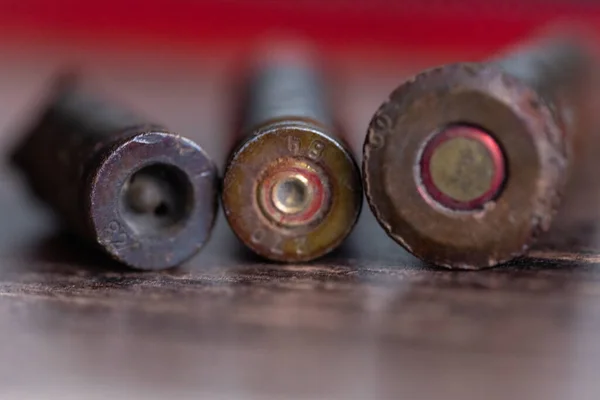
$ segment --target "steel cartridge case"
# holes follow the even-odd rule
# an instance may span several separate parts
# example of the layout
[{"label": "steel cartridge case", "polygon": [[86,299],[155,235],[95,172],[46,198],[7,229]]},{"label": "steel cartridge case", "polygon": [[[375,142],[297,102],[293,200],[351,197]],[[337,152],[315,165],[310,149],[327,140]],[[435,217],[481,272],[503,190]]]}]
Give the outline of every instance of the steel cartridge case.
[{"label": "steel cartridge case", "polygon": [[84,90],[73,76],[63,76],[51,93],[51,100],[38,121],[19,143],[12,156],[13,163],[19,168],[33,192],[53,209],[67,228],[103,250],[118,261],[134,268],[153,270],[177,266],[198,252],[208,239],[215,219],[217,203],[217,173],[213,162],[197,144],[139,116],[122,107]]},{"label": "steel cartridge case", "polygon": [[353,228],[361,209],[362,189],[359,170],[350,152],[339,136],[340,132],[333,119],[324,83],[311,58],[304,52],[271,55],[254,67],[245,82],[245,86],[239,128],[236,133],[237,143],[231,154],[224,175],[222,201],[226,217],[231,227],[242,242],[259,255],[271,260],[286,262],[308,261],[323,255],[337,247]]},{"label": "steel cartridge case", "polygon": [[588,48],[573,36],[534,41],[521,46],[509,53],[482,63],[459,63],[426,70],[399,86],[373,116],[364,143],[363,176],[368,203],[382,227],[392,238],[419,258],[438,265],[453,268],[476,269],[496,265],[522,255],[551,224],[568,179],[575,134],[586,125],[584,101],[593,60]]}]

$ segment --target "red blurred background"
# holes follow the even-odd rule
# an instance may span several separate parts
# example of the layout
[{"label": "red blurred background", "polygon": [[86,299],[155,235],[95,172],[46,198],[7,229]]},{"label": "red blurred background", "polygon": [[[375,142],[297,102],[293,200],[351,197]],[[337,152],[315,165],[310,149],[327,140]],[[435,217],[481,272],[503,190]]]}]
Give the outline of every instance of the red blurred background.
[{"label": "red blurred background", "polygon": [[185,46],[232,44],[242,46],[273,32],[302,35],[333,51],[365,49],[370,51],[387,50],[394,48],[429,50],[452,47],[466,47],[479,54],[485,54],[530,34],[534,30],[550,21],[563,20],[583,20],[596,27],[600,26],[600,4],[594,1],[490,0],[445,1],[441,0],[406,1],[380,0],[189,0],[107,0],[100,2],[76,0],[51,1],[45,0],[13,0],[0,2],[0,30],[4,39],[16,37],[34,40],[52,38],[57,39],[107,41],[118,39],[121,44],[140,46],[145,44],[170,46],[174,43]]},{"label": "red blurred background", "polygon": [[[588,0],[465,0],[459,1],[435,0],[130,0],[86,1],[82,0],[0,0],[0,52],[3,62],[0,66],[0,81],[4,95],[0,115],[0,131],[5,132],[31,119],[33,105],[40,101],[45,83],[65,64],[81,66],[114,97],[123,99],[135,108],[166,122],[173,129],[195,138],[219,159],[230,146],[217,141],[213,132],[229,132],[231,101],[228,93],[231,77],[242,60],[268,39],[296,37],[309,40],[331,64],[339,81],[337,92],[342,101],[339,106],[356,133],[350,140],[358,153],[371,114],[389,92],[404,78],[426,67],[454,61],[474,61],[484,59],[510,45],[537,34],[546,27],[562,23],[582,22],[598,35],[600,30],[600,2]],[[0,144],[16,136],[0,134]],[[211,138],[202,138],[199,130],[211,133]]]}]

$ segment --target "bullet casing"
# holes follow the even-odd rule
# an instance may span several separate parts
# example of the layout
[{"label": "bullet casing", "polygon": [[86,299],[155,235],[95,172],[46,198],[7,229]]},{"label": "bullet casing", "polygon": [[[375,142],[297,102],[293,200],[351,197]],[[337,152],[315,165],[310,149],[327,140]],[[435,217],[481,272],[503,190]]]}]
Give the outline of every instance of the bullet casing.
[{"label": "bullet casing", "polygon": [[217,175],[215,166],[203,150],[194,142],[170,132],[160,125],[152,123],[121,107],[82,90],[73,79],[62,79],[55,88],[49,105],[37,123],[19,144],[13,154],[13,162],[21,170],[34,193],[52,208],[69,229],[98,246],[118,261],[138,269],[161,269],[179,265],[197,252],[207,240],[214,223],[217,203]]},{"label": "bullet casing", "polygon": [[392,238],[423,260],[447,267],[473,269],[496,265],[523,254],[541,233],[548,229],[555,213],[568,178],[573,135],[585,125],[585,116],[580,106],[592,60],[586,48],[571,40],[547,40],[522,47],[506,56],[483,63],[466,63],[447,65],[422,72],[397,88],[375,114],[370,124],[364,146],[363,175],[368,203],[381,225]]},{"label": "bullet casing", "polygon": [[222,198],[226,217],[235,233],[247,246],[260,255],[271,260],[290,262],[312,260],[327,253],[339,245],[352,229],[360,212],[362,197],[362,189],[359,170],[349,150],[336,135],[338,131],[334,125],[322,82],[314,66],[302,59],[269,61],[255,68],[247,80],[238,143],[232,152],[225,172]]}]

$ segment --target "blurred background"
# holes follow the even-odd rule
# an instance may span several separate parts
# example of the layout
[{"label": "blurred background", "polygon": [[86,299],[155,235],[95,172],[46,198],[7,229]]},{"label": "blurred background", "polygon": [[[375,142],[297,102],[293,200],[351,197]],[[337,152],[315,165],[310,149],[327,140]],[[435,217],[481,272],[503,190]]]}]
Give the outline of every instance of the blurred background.
[{"label": "blurred background", "polygon": [[[14,0],[0,2],[0,21],[3,85],[11,100],[4,108],[2,122],[15,120],[18,111],[31,112],[21,106],[42,93],[44,83],[63,65],[77,65],[87,70],[90,77],[100,79],[101,85],[116,86],[116,96],[127,97],[136,90],[144,98],[136,100],[135,108],[160,115],[167,102],[178,101],[176,115],[163,117],[176,130],[190,124],[190,115],[196,115],[197,128],[213,132],[225,127],[210,125],[225,121],[216,110],[229,95],[225,90],[232,79],[232,69],[258,45],[274,38],[288,37],[306,39],[319,50],[340,81],[336,88],[341,98],[350,100],[337,105],[344,110],[357,100],[343,95],[363,79],[371,80],[364,88],[374,94],[358,100],[368,102],[358,107],[367,111],[348,123],[362,133],[370,115],[384,97],[405,77],[425,67],[451,61],[480,60],[553,24],[576,21],[583,22],[594,32],[600,24],[600,5],[590,0],[529,0],[459,1],[437,0],[412,1],[360,0],[282,0],[278,1],[260,0],[161,0],[145,1],[131,0],[95,2],[77,1]],[[195,89],[210,93],[210,104],[199,104]]]},{"label": "blurred background", "polygon": [[587,0],[535,0],[519,1],[513,0],[480,2],[475,0],[452,1],[444,0],[404,1],[391,2],[380,0],[332,0],[324,2],[316,0],[281,1],[265,0],[232,0],[178,1],[156,0],[149,2],[133,0],[114,1],[110,0],[100,3],[72,1],[48,2],[40,0],[2,1],[1,9],[4,38],[27,38],[31,40],[50,39],[81,43],[100,42],[158,49],[175,46],[181,50],[197,47],[229,46],[243,48],[266,33],[281,31],[302,35],[328,48],[340,51],[372,50],[387,53],[391,49],[433,50],[467,48],[484,54],[528,34],[538,26],[557,20],[584,20],[595,26],[600,18],[596,2]]}]

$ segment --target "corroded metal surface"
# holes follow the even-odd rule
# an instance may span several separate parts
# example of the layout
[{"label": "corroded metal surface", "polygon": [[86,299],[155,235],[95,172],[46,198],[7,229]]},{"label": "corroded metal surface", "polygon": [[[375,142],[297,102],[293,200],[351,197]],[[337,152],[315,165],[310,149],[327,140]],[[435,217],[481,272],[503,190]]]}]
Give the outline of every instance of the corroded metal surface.
[{"label": "corroded metal surface", "polygon": [[162,269],[179,265],[197,252],[207,240],[215,220],[217,201],[217,173],[213,163],[198,145],[109,102],[103,100],[81,90],[73,78],[61,80],[54,90],[50,104],[34,127],[21,142],[13,154],[13,161],[25,176],[31,188],[39,198],[53,208],[67,227],[98,246],[115,259],[132,267],[143,269]]},{"label": "corroded metal surface", "polygon": [[547,41],[519,49],[508,56],[485,63],[466,63],[447,65],[422,72],[397,88],[375,114],[370,124],[364,146],[363,172],[368,202],[381,225],[391,237],[415,255],[429,262],[448,267],[474,269],[496,265],[523,254],[541,233],[549,228],[568,178],[572,142],[575,131],[585,123],[580,101],[591,62],[586,49],[577,42]]},{"label": "corroded metal surface", "polygon": [[362,197],[362,190],[359,170],[347,147],[335,135],[339,132],[334,126],[323,85],[313,64],[300,57],[282,59],[271,58],[268,63],[258,66],[248,80],[240,134],[242,138],[232,153],[224,175],[223,202],[226,218],[238,237],[252,250],[268,259],[288,262],[312,260],[327,253],[339,245],[352,229],[360,212]]}]

